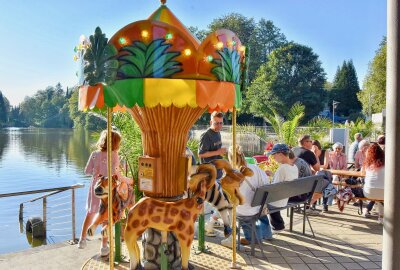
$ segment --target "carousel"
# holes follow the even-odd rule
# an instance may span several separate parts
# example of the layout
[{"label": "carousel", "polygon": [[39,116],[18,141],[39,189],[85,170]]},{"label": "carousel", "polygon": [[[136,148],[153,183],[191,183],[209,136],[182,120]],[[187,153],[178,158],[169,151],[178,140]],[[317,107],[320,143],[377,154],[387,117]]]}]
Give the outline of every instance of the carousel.
[{"label": "carousel", "polygon": [[[134,22],[122,28],[108,40],[99,27],[95,31],[88,40],[82,39],[78,49],[81,55],[82,71],[82,78],[79,90],[79,109],[84,111],[93,110],[107,110],[107,126],[110,138],[113,112],[120,111],[128,112],[141,129],[143,156],[139,158],[138,188],[145,194],[129,211],[125,233],[125,242],[129,255],[131,269],[190,269],[188,262],[194,233],[193,224],[202,212],[205,193],[215,182],[215,166],[208,164],[200,165],[195,174],[190,175],[190,158],[184,154],[189,130],[198,118],[206,111],[232,111],[233,143],[235,148],[236,109],[241,106],[241,92],[246,80],[246,49],[235,34],[229,30],[223,29],[211,33],[200,43],[168,8],[163,0],[160,6],[148,19]],[[240,268],[236,255],[236,244],[233,240],[233,250],[227,249],[232,254],[230,268]],[[113,269],[115,260],[119,260],[115,254],[113,241],[110,241],[109,269]],[[112,185],[108,185],[108,217],[112,216]],[[232,224],[236,224],[235,219],[235,207],[238,202],[232,193],[231,201],[233,205]],[[142,234],[143,251],[142,262],[137,242]],[[199,240],[199,250],[204,249],[204,234]],[[233,163],[230,170],[224,170],[227,176],[236,167]],[[109,239],[113,239],[113,229],[108,229]],[[111,167],[110,161],[108,165],[110,175]],[[229,188],[223,187],[229,194]],[[236,233],[233,225],[233,236]],[[186,191],[189,196],[184,198]],[[115,221],[109,220],[110,225]],[[157,235],[160,239],[154,240]]]}]

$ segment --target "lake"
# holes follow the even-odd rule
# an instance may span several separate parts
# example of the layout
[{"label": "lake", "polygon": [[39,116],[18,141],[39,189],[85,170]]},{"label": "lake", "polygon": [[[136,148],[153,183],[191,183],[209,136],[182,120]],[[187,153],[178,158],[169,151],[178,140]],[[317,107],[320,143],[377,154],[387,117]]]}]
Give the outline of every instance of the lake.
[{"label": "lake", "polygon": [[[85,176],[83,171],[91,151],[91,146],[95,142],[88,131],[67,129],[51,129],[9,128],[0,130],[0,193],[8,193],[73,185],[79,183],[85,184],[84,188],[76,189],[76,237],[79,237],[82,223],[85,213],[86,198],[90,181],[90,176]],[[43,193],[29,195],[0,198],[0,254],[8,253],[27,249],[37,244],[35,240],[32,244],[32,239],[25,234],[20,232],[19,215],[19,204],[45,194]],[[66,191],[47,198],[47,243],[54,243],[72,239],[71,206],[71,191]],[[42,216],[42,199],[38,201],[24,204],[24,220],[20,227],[24,228],[29,217]]]}]

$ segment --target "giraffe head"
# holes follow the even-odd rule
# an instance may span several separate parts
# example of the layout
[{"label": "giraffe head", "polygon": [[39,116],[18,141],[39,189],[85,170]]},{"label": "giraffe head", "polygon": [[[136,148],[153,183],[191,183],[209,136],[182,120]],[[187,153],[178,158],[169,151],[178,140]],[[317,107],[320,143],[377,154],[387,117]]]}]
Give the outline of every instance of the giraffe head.
[{"label": "giraffe head", "polygon": [[[240,145],[236,145],[236,159],[235,164],[237,168],[240,168],[242,166],[247,167],[247,164],[244,153],[243,153]],[[232,163],[233,157],[233,146],[230,146],[229,149],[228,154],[228,158],[231,163]]]},{"label": "giraffe head", "polygon": [[241,183],[242,183],[246,176],[253,176],[253,171],[247,167],[243,166],[239,170],[233,169],[229,162],[225,160],[219,159],[221,160],[214,160],[213,163],[217,169],[222,169],[225,171],[225,175],[221,180],[221,185],[224,191],[229,195],[230,199],[233,204],[244,204],[244,197],[240,194],[239,189]]},{"label": "giraffe head", "polygon": [[196,173],[192,175],[191,176],[188,183],[189,194],[191,194],[191,196],[197,196],[197,202],[198,204],[202,204],[205,198],[207,190],[211,188],[215,183],[216,175],[216,169],[214,165],[210,164],[201,164],[197,169]]},{"label": "giraffe head", "polygon": [[[95,195],[100,198],[107,198],[108,196],[108,186],[109,184],[108,177],[100,175],[99,174],[98,180],[97,180],[95,185],[94,188]],[[112,178],[112,189],[113,191],[118,184],[119,184],[118,177],[117,175],[113,175]]]}]

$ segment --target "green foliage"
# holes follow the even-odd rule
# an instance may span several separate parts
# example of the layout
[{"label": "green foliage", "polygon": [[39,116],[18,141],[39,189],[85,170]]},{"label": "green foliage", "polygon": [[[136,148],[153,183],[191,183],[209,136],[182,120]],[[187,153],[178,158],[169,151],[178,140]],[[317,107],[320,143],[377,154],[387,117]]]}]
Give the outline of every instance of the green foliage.
[{"label": "green foliage", "polygon": [[85,64],[84,71],[85,83],[88,83],[90,85],[94,85],[98,83],[104,82],[108,84],[112,84],[115,79],[117,73],[118,65],[118,61],[114,59],[118,52],[115,47],[111,44],[107,44],[108,40],[102,32],[100,28],[96,27],[94,35],[89,36],[90,43],[90,47],[85,50],[84,57]]},{"label": "green foliage", "polygon": [[328,139],[327,136],[329,134],[329,130],[332,126],[332,124],[331,120],[324,117],[318,117],[320,116],[312,118],[307,124],[307,128],[308,126],[307,132],[311,137],[312,139],[317,140],[322,144],[329,141],[326,140]]},{"label": "green foliage", "polygon": [[227,48],[223,48],[223,50],[216,51],[222,59],[213,59],[212,63],[217,65],[210,70],[216,76],[219,81],[224,81],[233,82],[239,85],[240,81],[240,55],[236,50],[232,50]]},{"label": "green foliage", "polygon": [[209,33],[209,32],[205,30],[201,30],[197,27],[191,26],[189,26],[188,29],[199,41],[203,41]]},{"label": "green foliage", "polygon": [[310,119],[319,113],[323,108],[323,102],[326,94],[323,88],[325,81],[325,75],[317,55],[313,53],[311,48],[295,43],[290,43],[276,50],[271,53],[267,62],[260,67],[254,80],[248,90],[247,97],[247,101],[251,112],[258,116],[264,116],[264,112],[273,107],[277,114],[284,115],[297,102],[301,102],[305,107],[305,120]]},{"label": "green foliage", "polygon": [[273,109],[269,112],[264,113],[264,117],[267,122],[270,123],[278,137],[278,141],[286,144],[290,146],[296,146],[297,137],[296,130],[300,123],[300,121],[304,116],[305,106],[299,103],[295,103],[290,109],[286,116],[286,119],[280,115]]},{"label": "green foliage", "polygon": [[187,145],[189,148],[193,153],[196,159],[196,163],[197,162],[199,161],[198,152],[200,141],[197,140],[193,138],[191,138],[187,141]]},{"label": "green foliage", "polygon": [[361,104],[357,98],[357,95],[360,91],[356,72],[352,61],[350,59],[348,62],[344,61],[342,67],[338,67],[330,93],[330,100],[334,100],[340,102],[335,111],[338,115],[345,115],[347,116],[352,113],[359,112],[361,109]]},{"label": "green foliage", "polygon": [[9,109],[6,104],[6,99],[3,95],[1,91],[0,92],[0,129],[3,125],[4,127],[8,121],[8,113]]},{"label": "green foliage", "polygon": [[353,122],[349,122],[351,123],[347,126],[343,124],[343,125],[340,126],[344,128],[346,127],[349,128],[349,138],[352,139],[356,133],[360,133],[362,134],[364,138],[369,137],[372,135],[375,130],[373,123],[370,120],[366,121],[364,119],[360,118]]},{"label": "green foliage", "polygon": [[362,109],[365,115],[371,116],[371,114],[376,113],[380,113],[386,106],[386,58],[387,44],[386,37],[384,37],[373,59],[369,64],[369,69],[363,84],[363,90],[357,94],[358,98],[362,105]]},{"label": "green foliage", "polygon": [[60,84],[58,84],[54,87],[50,86],[43,90],[37,91],[35,95],[31,97],[26,97],[19,107],[19,117],[18,122],[23,122],[26,126],[45,127],[62,127],[67,128],[72,126],[72,122],[69,116],[68,107],[68,99],[66,98],[65,93]]},{"label": "green foliage", "polygon": [[180,55],[180,52],[166,52],[172,45],[168,43],[167,44],[165,39],[152,40],[148,45],[140,41],[136,41],[131,45],[125,46],[120,51],[125,53],[117,58],[120,66],[118,70],[118,76],[123,79],[128,78],[147,78],[145,77],[163,78],[170,77],[176,73],[182,71],[180,62],[173,60]]}]

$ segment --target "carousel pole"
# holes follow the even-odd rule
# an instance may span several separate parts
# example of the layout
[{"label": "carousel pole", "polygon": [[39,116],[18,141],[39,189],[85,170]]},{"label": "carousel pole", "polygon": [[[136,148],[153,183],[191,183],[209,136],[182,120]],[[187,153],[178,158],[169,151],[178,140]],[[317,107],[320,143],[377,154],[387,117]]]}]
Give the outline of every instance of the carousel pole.
[{"label": "carousel pole", "polygon": [[112,160],[112,129],[111,125],[112,117],[112,110],[109,106],[107,109],[107,158],[108,178],[109,182],[108,189],[108,236],[110,249],[109,258],[109,269],[112,270],[114,269],[114,246],[112,224],[113,223],[112,216]]},{"label": "carousel pole", "polygon": [[[236,260],[236,252],[237,254],[236,245],[236,210],[237,204],[236,200],[232,200],[233,202],[232,207],[232,258],[231,269],[241,269],[240,265],[237,265]],[[233,108],[232,117],[232,144],[233,152],[232,150],[233,155],[232,162],[232,167],[235,168],[236,166],[236,107]]]}]

